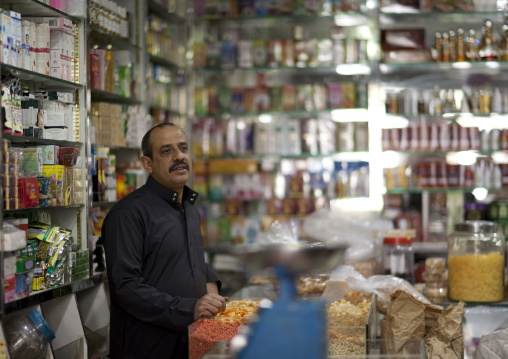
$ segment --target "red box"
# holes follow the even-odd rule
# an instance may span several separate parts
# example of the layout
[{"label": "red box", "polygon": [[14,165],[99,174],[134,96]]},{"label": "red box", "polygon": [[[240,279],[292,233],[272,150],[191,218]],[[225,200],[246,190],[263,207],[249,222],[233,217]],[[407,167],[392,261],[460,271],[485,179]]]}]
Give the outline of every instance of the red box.
[{"label": "red box", "polygon": [[38,207],[39,203],[39,185],[37,177],[23,177],[18,180],[20,208],[25,208]]}]

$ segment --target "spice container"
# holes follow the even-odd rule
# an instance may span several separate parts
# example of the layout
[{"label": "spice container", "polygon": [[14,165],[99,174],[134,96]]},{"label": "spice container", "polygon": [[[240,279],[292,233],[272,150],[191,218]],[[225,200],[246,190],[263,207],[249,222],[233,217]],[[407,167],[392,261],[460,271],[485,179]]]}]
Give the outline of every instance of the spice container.
[{"label": "spice container", "polygon": [[460,300],[474,302],[492,302],[501,301],[504,296],[504,274],[505,252],[505,241],[503,235],[498,232],[498,223],[483,221],[467,221],[455,225],[454,232],[448,236],[448,264],[449,286],[449,296],[451,300]]},{"label": "spice container", "polygon": [[405,279],[412,283],[414,282],[414,256],[412,248],[412,235],[414,235],[414,231],[400,230],[402,231],[391,231],[385,234],[383,242],[383,252],[384,270],[385,274],[390,274]]},{"label": "spice container", "polygon": [[7,321],[5,325],[5,332],[11,358],[14,359],[36,359],[45,357],[49,342],[55,338],[54,332],[38,310],[33,310],[25,316],[12,318]]}]

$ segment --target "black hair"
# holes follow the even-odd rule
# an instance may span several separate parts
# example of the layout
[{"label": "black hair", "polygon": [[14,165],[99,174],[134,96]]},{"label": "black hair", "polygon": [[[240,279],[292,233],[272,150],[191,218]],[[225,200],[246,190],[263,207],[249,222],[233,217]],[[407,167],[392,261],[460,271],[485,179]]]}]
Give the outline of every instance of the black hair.
[{"label": "black hair", "polygon": [[143,155],[153,159],[153,155],[152,150],[150,143],[150,137],[151,133],[154,129],[161,128],[169,126],[175,127],[181,130],[178,126],[173,123],[169,122],[165,122],[167,123],[162,123],[157,125],[153,127],[148,131],[146,133],[142,138],[141,147]]}]

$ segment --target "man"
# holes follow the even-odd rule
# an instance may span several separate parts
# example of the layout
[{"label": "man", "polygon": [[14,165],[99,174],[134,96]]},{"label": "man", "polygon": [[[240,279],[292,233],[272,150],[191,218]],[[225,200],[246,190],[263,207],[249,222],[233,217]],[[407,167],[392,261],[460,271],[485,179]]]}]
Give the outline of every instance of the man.
[{"label": "man", "polygon": [[102,234],[105,249],[111,301],[110,357],[114,359],[169,358],[173,359],[188,358],[188,341],[187,326],[199,318],[213,316],[226,307],[226,299],[218,294],[220,282],[214,272],[205,264],[199,214],[194,204],[199,195],[186,186],[192,166],[187,137],[177,126],[165,122],[149,130],[142,139],[142,166],[150,175],[145,185],[115,204],[107,215],[103,225]]}]

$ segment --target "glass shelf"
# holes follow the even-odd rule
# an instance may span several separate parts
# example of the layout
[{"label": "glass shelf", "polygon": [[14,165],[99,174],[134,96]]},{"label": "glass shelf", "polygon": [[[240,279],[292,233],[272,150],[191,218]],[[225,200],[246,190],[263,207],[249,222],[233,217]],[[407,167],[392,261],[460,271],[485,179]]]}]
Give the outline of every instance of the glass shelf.
[{"label": "glass shelf", "polygon": [[65,206],[41,207],[34,207],[21,209],[5,210],[5,208],[2,212],[3,215],[7,215],[14,214],[30,212],[37,211],[44,211],[58,209],[73,209],[84,208],[85,204],[79,204],[75,205]]},{"label": "glass shelf", "polygon": [[[387,189],[386,192],[388,194],[407,194],[411,193],[411,194],[434,193],[461,192],[468,193],[473,191],[476,187],[474,188],[399,188]],[[492,189],[486,189],[490,192],[508,191],[508,188],[494,188]]]},{"label": "glass shelf", "polygon": [[288,154],[237,154],[218,156],[195,156],[195,159],[203,160],[232,159],[302,159],[313,158],[332,157],[346,161],[361,161],[368,160],[370,153],[363,151],[359,151],[357,152],[340,152],[324,153],[320,153],[312,154],[314,153]]},{"label": "glass shelf", "polygon": [[110,206],[116,205],[115,204],[119,201],[101,201],[99,202],[92,202],[92,207]]},{"label": "glass shelf", "polygon": [[91,26],[90,29],[90,48],[111,48],[115,50],[126,50],[139,51],[140,49],[138,46],[132,43],[127,39],[106,34],[103,33],[95,27]]},{"label": "glass shelf", "polygon": [[503,62],[497,61],[486,61],[484,62],[430,62],[408,63],[381,63],[379,66],[381,74],[404,73],[433,72],[462,71],[468,71],[466,72],[474,71],[499,72],[508,70],[508,61]]},{"label": "glass shelf", "polygon": [[180,116],[186,116],[185,114],[173,109],[162,107],[154,105],[150,105],[150,110],[154,110],[163,111],[169,113],[173,115]]},{"label": "glass shelf", "polygon": [[354,110],[352,109],[330,109],[326,110],[308,111],[303,110],[287,111],[274,111],[252,112],[228,112],[217,114],[194,115],[195,118],[217,118],[228,119],[232,117],[257,117],[265,115],[276,116],[287,116],[306,117],[310,117],[322,115],[326,115],[331,116],[332,111],[343,110]]},{"label": "glass shelf", "polygon": [[10,75],[20,79],[26,83],[31,83],[41,85],[41,87],[48,89],[78,89],[83,87],[83,85],[54,77],[39,73],[27,70],[7,64],[1,63],[1,71],[4,76]]},{"label": "glass shelf", "polygon": [[369,64],[361,63],[353,63],[349,64],[342,64],[330,66],[300,67],[290,66],[292,67],[284,66],[273,67],[269,66],[247,67],[235,67],[231,68],[213,67],[195,67],[192,69],[196,72],[211,72],[215,73],[220,72],[243,71],[274,71],[297,72],[299,73],[320,75],[325,74],[331,74],[347,76],[362,75],[370,75],[371,69]]},{"label": "glass shelf", "polygon": [[117,150],[128,151],[141,151],[141,148],[139,147],[118,146],[105,145],[97,144],[92,144],[92,147],[106,147],[113,151]]},{"label": "glass shelf", "polygon": [[62,17],[62,16],[71,20],[74,22],[79,22],[80,18],[69,14],[63,11],[57,9],[40,1],[34,0],[0,0],[0,7],[5,10],[12,10],[21,13],[23,17],[37,16],[38,17]]},{"label": "glass shelf", "polygon": [[41,304],[41,303],[49,301],[53,299],[76,293],[83,290],[93,287],[98,284],[105,282],[107,278],[106,272],[98,274],[91,277],[83,279],[67,284],[44,290],[32,292],[29,296],[12,301],[4,304],[5,314],[12,313],[22,309]]},{"label": "glass shelf", "polygon": [[92,88],[91,89],[91,97],[92,101],[100,102],[106,102],[124,104],[142,104],[141,100],[134,99],[126,97],[116,94]]},{"label": "glass shelf", "polygon": [[381,26],[394,24],[398,25],[406,23],[410,24],[414,27],[416,25],[427,25],[430,23],[450,23],[454,22],[464,24],[469,24],[480,25],[487,17],[495,22],[504,22],[504,16],[502,12],[481,12],[473,11],[469,12],[465,11],[455,11],[451,12],[437,11],[429,11],[399,12],[381,9],[379,16]]},{"label": "glass shelf", "polygon": [[198,22],[208,21],[211,22],[229,22],[252,21],[262,21],[275,23],[282,20],[299,21],[316,21],[330,19],[344,26],[351,25],[359,25],[367,23],[368,18],[364,13],[344,12],[345,13],[329,14],[287,14],[263,16],[249,16],[227,17],[211,17],[207,16],[203,17],[195,17],[193,21]]},{"label": "glass shelf", "polygon": [[176,22],[182,22],[185,20],[174,12],[169,12],[169,9],[161,4],[153,0],[148,0],[147,3],[149,13],[154,14],[158,16],[171,23]]},{"label": "glass shelf", "polygon": [[60,147],[82,147],[82,142],[76,142],[57,140],[38,138],[34,137],[22,136],[17,136],[6,134],[2,134],[2,138],[8,140],[13,144],[18,145],[57,145]]},{"label": "glass shelf", "polygon": [[171,69],[176,69],[180,68],[178,65],[171,61],[166,60],[166,59],[161,57],[149,54],[149,61],[155,64]]}]

